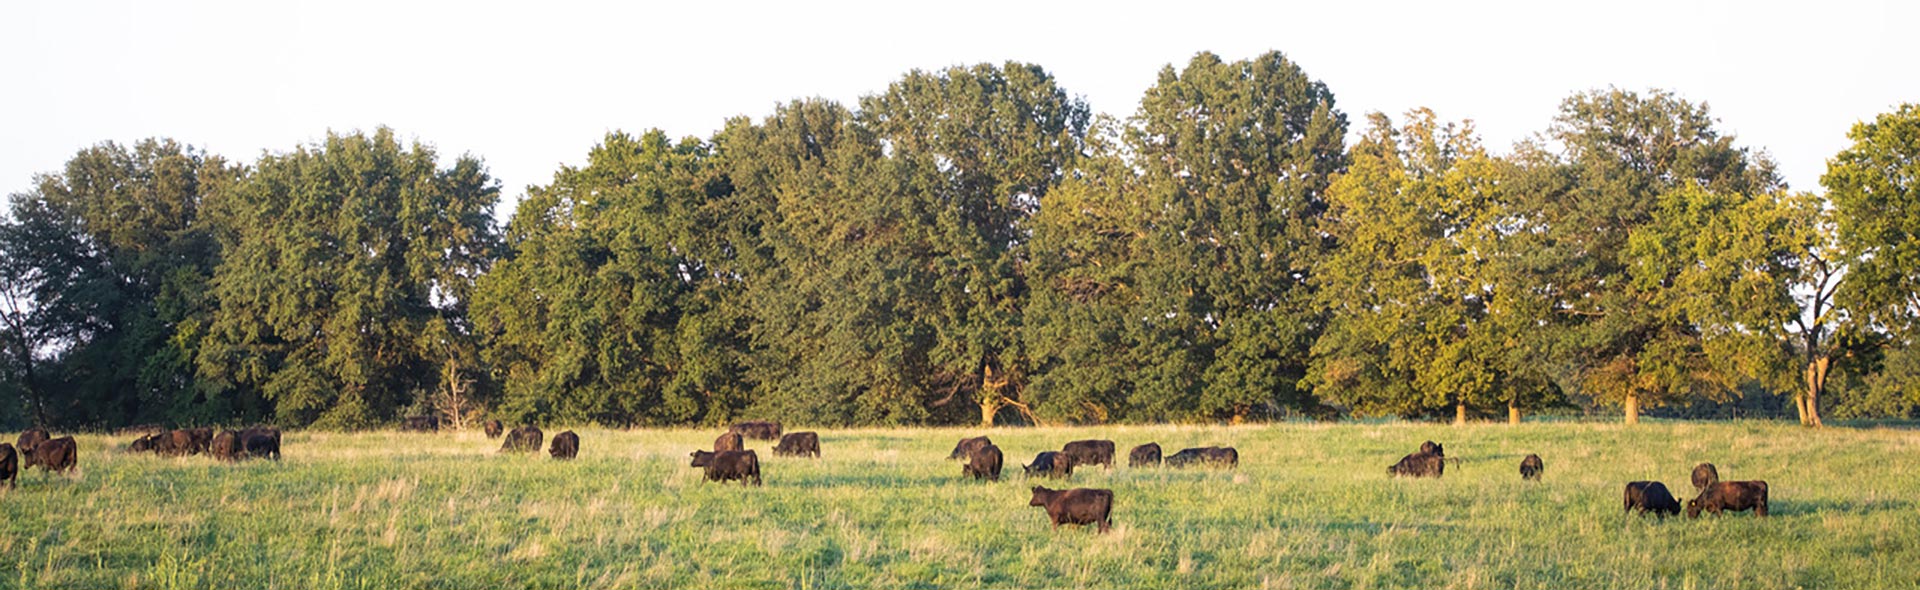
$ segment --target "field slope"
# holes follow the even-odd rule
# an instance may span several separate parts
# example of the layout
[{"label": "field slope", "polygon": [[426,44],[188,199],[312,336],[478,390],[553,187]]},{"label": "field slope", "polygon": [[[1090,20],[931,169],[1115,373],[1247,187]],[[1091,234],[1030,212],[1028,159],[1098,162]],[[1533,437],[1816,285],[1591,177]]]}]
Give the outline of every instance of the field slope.
[{"label": "field slope", "polygon": [[[162,458],[120,452],[131,437],[80,436],[82,473],[71,478],[25,473],[18,489],[0,493],[0,588],[971,588],[1911,588],[1920,580],[1919,432],[1896,429],[1810,431],[1773,423],[1709,423],[1480,425],[1463,427],[1387,424],[1009,429],[989,433],[1008,454],[1008,478],[996,484],[962,481],[959,464],[943,458],[968,429],[822,430],[822,460],[769,457],[767,442],[748,443],[763,454],[765,487],[706,484],[686,464],[686,452],[709,445],[717,430],[581,431],[581,458],[568,464],[537,456],[503,456],[479,433],[439,434],[291,432],[285,439],[285,461],[222,465],[204,457]],[[1243,465],[1234,471],[1097,468],[1076,473],[1071,485],[1116,490],[1115,531],[1103,536],[1075,526],[1051,532],[1017,468],[1036,453],[1084,437],[1114,439],[1122,455],[1135,444],[1157,440],[1168,451],[1213,443],[1239,447]],[[1772,518],[1739,515],[1694,521],[1623,517],[1619,497],[1626,480],[1661,479],[1679,495],[1691,495],[1687,472],[1697,461],[1714,461],[1725,479],[1766,479],[1772,484]],[[1426,439],[1438,440],[1456,460],[1441,480],[1392,480],[1384,468]],[[1544,482],[1522,482],[1516,464],[1528,452],[1546,459]]]}]

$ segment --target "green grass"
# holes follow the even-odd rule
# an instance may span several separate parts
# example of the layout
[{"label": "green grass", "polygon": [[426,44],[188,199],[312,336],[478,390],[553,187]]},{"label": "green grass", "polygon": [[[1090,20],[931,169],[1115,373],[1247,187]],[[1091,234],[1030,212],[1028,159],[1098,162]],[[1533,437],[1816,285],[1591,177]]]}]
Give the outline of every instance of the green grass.
[{"label": "green grass", "polygon": [[[989,433],[1008,455],[1008,478],[998,483],[963,481],[958,463],[942,459],[968,429],[822,430],[822,460],[771,457],[761,441],[765,487],[707,484],[685,463],[688,450],[709,446],[716,430],[581,431],[581,458],[569,464],[535,456],[503,456],[479,433],[439,434],[289,432],[283,461],[223,465],[202,457],[162,458],[118,452],[131,437],[80,436],[82,472],[73,478],[24,473],[19,489],[0,493],[0,587],[41,588],[1009,588],[1913,588],[1920,579],[1920,432],[1897,429],[1808,429],[1771,423],[1554,424],[1449,426],[1393,424],[1008,429]],[[1112,438],[1122,455],[1133,445],[1156,440],[1169,452],[1208,443],[1239,447],[1239,470],[1090,469],[1075,473],[1071,485],[1115,490],[1114,531],[1103,536],[1076,526],[1052,532],[1017,469],[1036,452],[1081,438]],[[1741,515],[1699,520],[1623,517],[1620,488],[1636,478],[1662,480],[1679,495],[1690,495],[1689,470],[1698,461],[1714,461],[1725,478],[1770,481],[1773,517]],[[1430,438],[1458,457],[1441,480],[1389,480],[1384,468]],[[1545,458],[1545,481],[1521,482],[1516,465],[1530,451]]]}]

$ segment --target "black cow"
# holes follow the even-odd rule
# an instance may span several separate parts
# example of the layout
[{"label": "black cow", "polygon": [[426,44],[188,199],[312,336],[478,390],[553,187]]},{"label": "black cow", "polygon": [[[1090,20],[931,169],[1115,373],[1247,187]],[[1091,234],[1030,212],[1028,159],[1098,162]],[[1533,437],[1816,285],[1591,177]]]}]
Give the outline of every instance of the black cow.
[{"label": "black cow", "polygon": [[1717,472],[1717,468],[1711,463],[1699,463],[1693,470],[1691,476],[1691,481],[1697,491],[1703,491],[1708,487],[1719,481],[1719,476]]},{"label": "black cow", "polygon": [[1445,464],[1444,455],[1422,451],[1405,456],[1397,463],[1389,467],[1388,472],[1393,476],[1416,477],[1440,477],[1444,475]]},{"label": "black cow", "polygon": [[989,444],[972,451],[968,458],[968,463],[963,466],[963,476],[992,481],[998,481],[1002,470],[1003,458],[1001,450],[996,446]]},{"label": "black cow", "polygon": [[19,467],[19,459],[13,445],[0,441],[0,481],[5,481],[10,489],[16,486]]},{"label": "black cow", "polygon": [[1129,459],[1129,467],[1138,467],[1158,465],[1162,462],[1162,448],[1156,443],[1147,443],[1133,448],[1130,452]]},{"label": "black cow", "polygon": [[536,452],[541,450],[545,434],[538,428],[530,425],[516,428],[507,434],[499,452]]},{"label": "black cow", "polygon": [[1766,481],[1755,480],[1753,481],[1725,481],[1715,482],[1706,487],[1698,496],[1687,503],[1686,511],[1689,518],[1697,518],[1702,510],[1717,516],[1723,511],[1742,511],[1751,510],[1759,517],[1766,517],[1768,513],[1768,485]]},{"label": "black cow", "polygon": [[159,436],[158,434],[151,433],[140,436],[129,444],[128,451],[133,453],[150,452],[154,450],[155,443]]},{"label": "black cow", "polygon": [[1204,466],[1221,466],[1231,468],[1237,467],[1238,457],[1237,450],[1231,447],[1208,446],[1210,447],[1188,448],[1165,458],[1164,465],[1171,467],[1184,467],[1197,465]]},{"label": "black cow", "polygon": [[217,459],[224,461],[234,461],[244,457],[244,453],[238,433],[230,430],[223,430],[214,436],[210,445],[210,454]]},{"label": "black cow", "polygon": [[1531,480],[1538,481],[1542,476],[1544,469],[1543,463],[1540,457],[1536,454],[1528,454],[1522,461],[1520,465],[1520,472],[1524,480]]},{"label": "black cow", "polygon": [[69,472],[77,465],[77,443],[70,435],[44,441],[36,445],[32,453],[28,453],[25,467],[38,466],[49,472]]},{"label": "black cow", "polygon": [[704,474],[707,481],[717,481],[723,483],[730,480],[740,480],[744,486],[750,477],[753,485],[758,486],[762,484],[759,462],[754,451],[724,451],[720,452],[694,451],[692,455],[692,466],[705,468]]},{"label": "black cow", "polygon": [[1418,452],[1432,454],[1438,456],[1444,457],[1444,446],[1429,440],[1422,443]]},{"label": "black cow", "polygon": [[412,416],[407,416],[403,419],[402,428],[405,431],[428,432],[434,432],[438,430],[439,426],[439,417],[432,415],[414,415]]},{"label": "black cow", "polygon": [[565,431],[553,437],[549,453],[553,459],[568,460],[576,458],[579,448],[579,436],[572,431]]},{"label": "black cow", "polygon": [[1080,525],[1097,524],[1100,534],[1110,530],[1110,516],[1114,496],[1112,490],[1083,488],[1063,490],[1054,490],[1034,485],[1029,506],[1044,507],[1055,531],[1062,524],[1075,524]]},{"label": "black cow", "polygon": [[500,420],[494,419],[485,421],[483,426],[486,437],[490,439],[497,438],[503,434],[504,430],[503,426]]},{"label": "black cow", "polygon": [[19,453],[24,455],[32,452],[35,446],[42,442],[49,440],[49,435],[46,430],[38,428],[31,428],[21,433],[18,438],[15,445]]},{"label": "black cow", "polygon": [[245,457],[262,458],[268,458],[276,461],[281,459],[281,446],[282,434],[279,429],[267,426],[254,426],[243,430],[238,434],[241,451]]},{"label": "black cow", "polygon": [[211,428],[201,428],[186,429],[192,446],[187,454],[204,454],[210,451],[211,443],[214,436],[214,430]]},{"label": "black cow", "polygon": [[198,454],[199,450],[195,443],[193,433],[184,429],[177,429],[164,433],[164,442],[156,447],[162,455],[175,456]]},{"label": "black cow", "polygon": [[819,438],[816,432],[792,432],[782,436],[779,443],[774,447],[773,451],[776,455],[791,456],[807,456],[816,458],[820,456]]},{"label": "black cow", "polygon": [[716,438],[714,445],[714,452],[745,450],[743,436],[736,432],[729,431]]},{"label": "black cow", "polygon": [[1679,514],[1681,507],[1679,503],[1670,493],[1663,483],[1655,481],[1635,481],[1627,484],[1624,491],[1623,511],[1630,512],[1637,509],[1642,515],[1652,512],[1661,517]]},{"label": "black cow", "polygon": [[1108,440],[1082,440],[1067,443],[1061,451],[1062,455],[1071,466],[1076,467],[1086,465],[1101,465],[1110,469],[1115,451],[1115,446],[1113,442]]},{"label": "black cow", "polygon": [[782,428],[780,422],[768,421],[745,421],[731,426],[728,431],[737,433],[747,438],[766,440],[776,440],[780,438],[782,433]]},{"label": "black cow", "polygon": [[978,436],[980,437],[965,438],[961,439],[947,459],[965,459],[969,457],[973,451],[988,446],[992,446],[992,443],[987,436]]},{"label": "black cow", "polygon": [[1070,476],[1072,471],[1072,464],[1063,457],[1056,451],[1046,451],[1038,454],[1032,463],[1022,466],[1027,477],[1042,476],[1058,478]]}]

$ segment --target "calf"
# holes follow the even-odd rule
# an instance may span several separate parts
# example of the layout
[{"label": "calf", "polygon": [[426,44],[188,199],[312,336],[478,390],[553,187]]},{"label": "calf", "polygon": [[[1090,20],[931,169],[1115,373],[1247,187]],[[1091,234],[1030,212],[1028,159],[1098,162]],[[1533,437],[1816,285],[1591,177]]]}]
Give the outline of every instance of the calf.
[{"label": "calf", "polygon": [[713,446],[715,452],[728,451],[737,451],[744,450],[743,437],[738,433],[730,431],[719,436],[715,441]]},{"label": "calf", "polygon": [[1164,464],[1170,467],[1185,467],[1194,465],[1209,466],[1222,466],[1230,468],[1237,467],[1238,455],[1236,448],[1212,446],[1186,449],[1165,458]]},{"label": "calf", "polygon": [[1416,477],[1440,477],[1444,475],[1445,461],[1442,455],[1423,451],[1407,455],[1397,463],[1388,469],[1391,476]]},{"label": "calf", "polygon": [[0,481],[5,481],[10,489],[16,486],[19,468],[19,462],[17,454],[13,445],[0,442]]},{"label": "calf", "polygon": [[483,426],[486,437],[490,439],[497,438],[502,435],[504,430],[501,421],[495,419],[485,421]]},{"label": "calf", "polygon": [[1062,449],[1061,454],[1071,466],[1094,465],[1100,465],[1111,469],[1115,448],[1114,442],[1107,440],[1082,440],[1067,443]]},{"label": "calf", "polygon": [[515,428],[505,436],[505,440],[499,452],[536,452],[541,449],[544,435],[540,429],[529,425]]},{"label": "calf", "polygon": [[1544,470],[1543,462],[1537,454],[1528,454],[1522,461],[1520,465],[1520,472],[1524,480],[1528,480],[1539,481]]},{"label": "calf", "polygon": [[562,460],[569,460],[576,457],[579,449],[579,437],[572,431],[565,431],[554,436],[549,451],[552,458]]},{"label": "calf", "polygon": [[223,430],[214,436],[210,445],[210,454],[221,461],[234,461],[244,457],[244,453],[238,433],[230,430]]},{"label": "calf", "polygon": [[963,466],[963,475],[977,479],[986,479],[990,481],[998,481],[1002,470],[1003,458],[1001,450],[996,446],[989,444],[970,452],[968,463]]},{"label": "calf", "polygon": [[33,452],[27,454],[26,467],[39,466],[47,471],[64,473],[72,470],[77,465],[77,444],[70,435],[43,441],[35,446]]},{"label": "calf", "polygon": [[780,423],[772,421],[747,421],[732,425],[728,431],[737,433],[747,438],[766,440],[776,440],[781,437],[782,429]]},{"label": "calf", "polygon": [[279,429],[267,426],[252,426],[238,433],[241,454],[245,457],[265,458],[277,461],[281,459],[281,445],[282,435]]},{"label": "calf", "polygon": [[36,445],[49,439],[49,435],[46,430],[38,428],[31,428],[21,433],[18,438],[15,445],[19,453],[23,454],[27,454],[31,453]]},{"label": "calf", "polygon": [[1693,470],[1691,476],[1691,481],[1697,491],[1703,491],[1708,487],[1719,481],[1719,477],[1716,467],[1710,463],[1699,463]]},{"label": "calf", "polygon": [[1663,483],[1655,481],[1635,481],[1627,484],[1624,491],[1623,511],[1629,512],[1637,510],[1643,515],[1650,511],[1663,518],[1669,515],[1677,515],[1680,511],[1680,505]]},{"label": "calf", "polygon": [[776,455],[819,457],[820,453],[819,441],[817,433],[811,432],[796,432],[783,435],[773,450]]},{"label": "calf", "polygon": [[704,474],[707,481],[717,481],[723,483],[730,480],[739,480],[745,486],[751,477],[752,485],[758,486],[762,484],[760,469],[756,454],[752,450],[715,452],[699,451],[693,452],[692,466],[705,468]]},{"label": "calf", "polygon": [[1058,478],[1071,475],[1072,464],[1066,460],[1056,451],[1046,451],[1038,454],[1032,463],[1022,466],[1027,477],[1042,476]]},{"label": "calf", "polygon": [[973,451],[993,444],[987,436],[978,436],[980,437],[964,438],[959,441],[948,458],[949,460],[956,459],[964,459],[970,456]]},{"label": "calf", "polygon": [[1129,459],[1129,467],[1138,467],[1158,465],[1162,462],[1162,449],[1157,443],[1147,443],[1133,448],[1130,452]]},{"label": "calf", "polygon": [[1081,488],[1062,490],[1054,490],[1039,486],[1034,486],[1029,506],[1044,507],[1055,531],[1062,524],[1074,524],[1078,525],[1097,524],[1099,533],[1107,533],[1110,528],[1110,515],[1114,496],[1112,490]]},{"label": "calf", "polygon": [[1689,518],[1697,518],[1700,512],[1704,511],[1717,516],[1723,511],[1742,511],[1751,510],[1759,517],[1766,517],[1768,513],[1768,485],[1765,481],[1756,480],[1752,481],[1727,481],[1715,482],[1707,486],[1698,496],[1687,503],[1686,511]]}]

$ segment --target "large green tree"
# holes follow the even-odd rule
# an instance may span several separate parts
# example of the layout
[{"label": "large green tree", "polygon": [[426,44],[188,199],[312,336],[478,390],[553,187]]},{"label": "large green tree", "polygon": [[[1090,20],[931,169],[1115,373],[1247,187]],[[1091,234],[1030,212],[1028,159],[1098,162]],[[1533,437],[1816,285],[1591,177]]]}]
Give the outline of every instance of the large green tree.
[{"label": "large green tree", "polygon": [[1656,304],[1671,283],[1663,279],[1635,280],[1628,246],[1634,235],[1656,225],[1663,193],[1693,188],[1717,194],[1767,195],[1781,187],[1771,161],[1734,145],[1733,137],[1721,134],[1707,108],[1662,91],[1636,92],[1612,89],[1577,94],[1567,99],[1542,142],[1525,144],[1515,158],[1529,165],[1515,183],[1540,230],[1539,245],[1553,261],[1538,266],[1532,289],[1553,305],[1551,356],[1565,361],[1581,392],[1597,400],[1622,406],[1628,422],[1637,422],[1640,409],[1683,399],[1716,399],[1730,394],[1727,375],[1717,372],[1707,355],[1701,323]]},{"label": "large green tree", "polygon": [[34,190],[13,196],[11,221],[0,227],[1,272],[5,281],[5,363],[17,388],[26,393],[37,422],[62,425],[114,425],[135,422],[205,422],[229,419],[259,407],[215,394],[199,386],[192,369],[198,318],[205,308],[204,288],[218,256],[207,221],[200,215],[205,192],[231,180],[237,171],[220,160],[170,140],[150,139],[127,147],[109,142],[79,151],[59,173],[41,175]]},{"label": "large green tree", "polygon": [[1902,348],[1910,348],[1920,330],[1920,214],[1920,139],[1920,105],[1904,104],[1893,111],[1854,126],[1847,135],[1854,143],[1831,159],[1821,182],[1827,189],[1832,208],[1818,212],[1831,215],[1831,221],[1816,225],[1829,233],[1807,250],[1810,292],[1804,311],[1795,321],[1800,335],[1798,350],[1803,364],[1804,388],[1799,403],[1803,424],[1821,425],[1819,401],[1826,390],[1835,362],[1863,344],[1890,340]]},{"label": "large green tree", "polygon": [[259,393],[272,401],[281,422],[349,428],[364,427],[390,419],[403,408],[421,402],[442,386],[447,363],[468,346],[449,341],[472,338],[466,317],[475,279],[487,270],[498,247],[491,212],[500,192],[478,159],[462,156],[443,169],[432,147],[402,144],[388,128],[371,133],[331,134],[321,143],[262,157],[242,180],[213,194],[223,256],[211,279],[210,293],[216,301],[197,360],[200,375],[221,385]]},{"label": "large green tree", "polygon": [[1352,408],[1356,413],[1418,416],[1452,410],[1457,421],[1465,421],[1470,407],[1506,406],[1510,420],[1517,421],[1521,407],[1541,405],[1553,391],[1546,373],[1522,353],[1524,336],[1539,320],[1544,308],[1532,302],[1504,249],[1529,242],[1508,239],[1524,216],[1502,185],[1510,166],[1483,150],[1469,125],[1442,123],[1430,110],[1415,109],[1399,129],[1384,114],[1372,114],[1370,130],[1349,152],[1350,165],[1329,187],[1330,213],[1323,227],[1339,244],[1316,272],[1320,296],[1331,313],[1325,334],[1316,342],[1312,381],[1318,395]]}]

